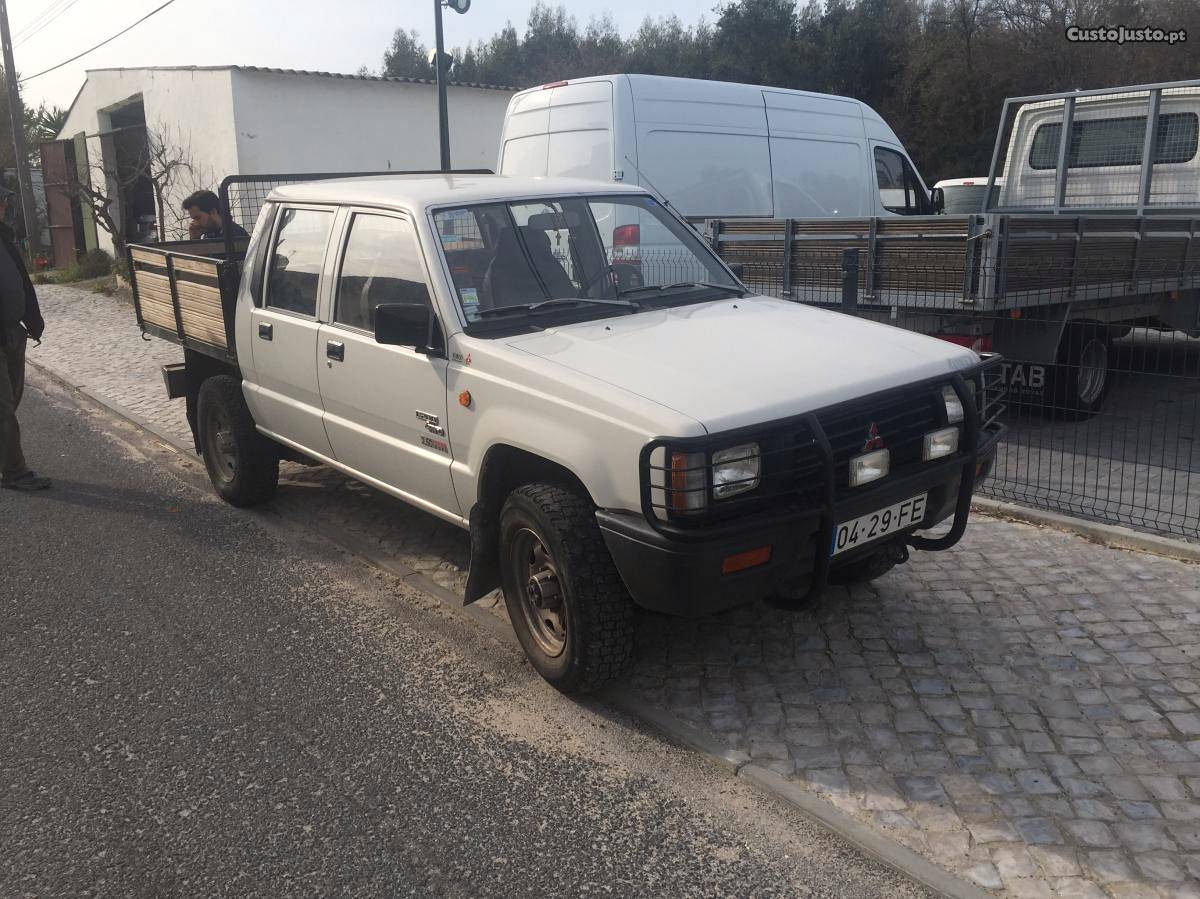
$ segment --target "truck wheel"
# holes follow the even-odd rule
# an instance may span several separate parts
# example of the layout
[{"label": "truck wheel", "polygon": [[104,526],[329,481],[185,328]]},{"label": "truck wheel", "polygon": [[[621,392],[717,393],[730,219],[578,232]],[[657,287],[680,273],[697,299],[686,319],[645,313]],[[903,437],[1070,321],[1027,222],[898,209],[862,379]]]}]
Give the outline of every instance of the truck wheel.
[{"label": "truck wheel", "polygon": [[1062,420],[1081,421],[1095,416],[1102,408],[1110,383],[1109,361],[1111,354],[1110,334],[1102,324],[1067,324],[1058,351],[1058,364],[1050,367],[1047,394],[1051,404],[1051,412]]},{"label": "truck wheel", "polygon": [[600,534],[591,503],[577,493],[548,483],[523,486],[509,495],[501,511],[499,532],[503,593],[514,631],[532,664],[552,686],[567,694],[592,691],[625,672],[633,658],[633,605]]},{"label": "truck wheel", "polygon": [[205,379],[199,391],[197,416],[202,454],[212,484],[223,499],[235,506],[248,507],[263,503],[274,493],[278,482],[279,457],[270,441],[257,432],[237,380],[226,374]]}]

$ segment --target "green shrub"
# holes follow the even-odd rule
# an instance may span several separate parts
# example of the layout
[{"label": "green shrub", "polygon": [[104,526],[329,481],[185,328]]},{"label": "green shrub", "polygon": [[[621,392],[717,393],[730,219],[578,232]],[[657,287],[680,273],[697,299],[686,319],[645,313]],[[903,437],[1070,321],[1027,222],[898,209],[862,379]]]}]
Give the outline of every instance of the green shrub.
[{"label": "green shrub", "polygon": [[74,264],[79,276],[75,280],[80,280],[100,277],[111,273],[113,261],[111,256],[104,251],[99,249],[89,251]]},{"label": "green shrub", "polygon": [[66,283],[91,279],[108,275],[113,271],[113,258],[103,250],[96,249],[88,252],[73,262],[55,271],[50,277],[57,283]]}]

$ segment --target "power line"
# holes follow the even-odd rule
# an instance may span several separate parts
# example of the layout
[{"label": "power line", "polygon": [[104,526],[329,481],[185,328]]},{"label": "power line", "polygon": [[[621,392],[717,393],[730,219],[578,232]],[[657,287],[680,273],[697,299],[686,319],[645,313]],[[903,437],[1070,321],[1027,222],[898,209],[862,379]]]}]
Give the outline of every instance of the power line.
[{"label": "power line", "polygon": [[166,1],[130,25],[106,39],[84,51],[64,61],[25,78],[20,79],[19,83],[23,84],[56,70],[73,62],[109,43],[123,35],[172,4],[176,0],[166,0]]},{"label": "power line", "polygon": [[32,29],[38,25],[51,15],[68,0],[53,0],[12,36],[15,43],[22,38]]},{"label": "power line", "polygon": [[77,0],[68,0],[65,6],[61,6],[55,13],[32,29],[15,40],[14,47],[18,47],[30,40],[68,11],[79,1]]}]

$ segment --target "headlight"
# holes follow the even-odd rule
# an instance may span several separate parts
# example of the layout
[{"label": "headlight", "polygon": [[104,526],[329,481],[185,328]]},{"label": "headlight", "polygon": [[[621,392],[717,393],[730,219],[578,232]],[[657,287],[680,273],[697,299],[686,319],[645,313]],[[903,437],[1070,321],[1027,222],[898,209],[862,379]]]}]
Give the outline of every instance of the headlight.
[{"label": "headlight", "polygon": [[928,433],[923,438],[923,452],[922,456],[924,461],[930,461],[952,455],[958,451],[959,441],[959,430],[956,426]]},{"label": "headlight", "polygon": [[952,386],[946,385],[943,389],[943,397],[945,405],[948,423],[953,424],[957,424],[963,422],[964,418],[964,410],[961,402],[956,392]]},{"label": "headlight", "polygon": [[718,500],[745,493],[757,487],[760,481],[760,450],[757,443],[749,443],[728,448],[712,453],[713,499]]},{"label": "headlight", "polygon": [[849,483],[851,487],[857,487],[885,477],[890,471],[890,452],[886,449],[881,449],[852,458],[849,463]]}]

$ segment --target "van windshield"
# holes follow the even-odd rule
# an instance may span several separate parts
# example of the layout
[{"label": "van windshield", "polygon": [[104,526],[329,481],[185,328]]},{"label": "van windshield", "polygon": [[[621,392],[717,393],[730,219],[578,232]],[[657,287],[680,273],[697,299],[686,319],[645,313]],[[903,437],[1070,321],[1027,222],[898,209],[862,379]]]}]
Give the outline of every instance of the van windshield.
[{"label": "van windshield", "polygon": [[643,195],[554,198],[489,203],[435,211],[434,224],[453,279],[455,294],[471,332],[485,330],[484,323],[549,315],[590,318],[624,314],[644,306],[700,302],[724,294],[744,292],[694,231],[664,210],[656,199]]}]

